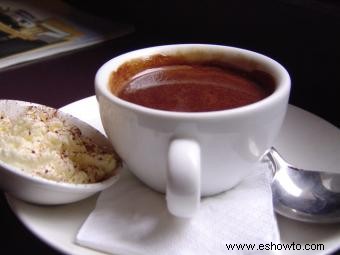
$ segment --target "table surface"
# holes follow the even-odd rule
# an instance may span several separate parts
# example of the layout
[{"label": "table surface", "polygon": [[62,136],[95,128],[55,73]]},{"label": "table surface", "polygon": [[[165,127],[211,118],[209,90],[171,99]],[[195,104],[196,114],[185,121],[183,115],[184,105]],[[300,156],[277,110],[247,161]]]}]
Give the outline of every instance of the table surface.
[{"label": "table surface", "polygon": [[[278,21],[268,25],[263,18],[250,28],[251,22],[246,25],[242,22],[235,23],[241,30],[230,28],[218,18],[212,20],[213,27],[206,23],[189,22],[183,23],[185,16],[183,12],[180,21],[183,27],[178,27],[178,22],[170,23],[171,18],[161,26],[154,23],[152,19],[143,20],[140,15],[132,21],[136,24],[136,32],[130,35],[74,52],[49,58],[36,62],[0,71],[0,98],[15,99],[34,102],[49,105],[53,107],[59,107],[88,96],[94,95],[93,81],[96,70],[106,61],[122,53],[135,49],[154,45],[174,43],[209,43],[229,45],[246,48],[266,54],[282,63],[292,76],[292,92],[290,102],[319,116],[340,127],[339,111],[340,103],[337,92],[340,84],[339,71],[340,55],[338,47],[340,39],[334,34],[340,23],[340,16],[325,21],[320,28],[317,22],[307,23],[315,18],[313,12],[304,23],[299,15],[291,16],[293,21]],[[46,245],[30,233],[18,220],[9,207],[2,193],[0,199],[0,235],[2,239],[2,249],[9,250],[13,254],[19,254],[23,249],[37,255],[42,254],[46,255],[60,254]],[[283,35],[274,29],[278,27],[283,31]],[[252,30],[259,32],[258,37]],[[266,29],[260,26],[266,24]],[[245,31],[249,36],[243,35]],[[269,30],[273,35],[268,35]],[[296,22],[300,20],[302,24]]]}]

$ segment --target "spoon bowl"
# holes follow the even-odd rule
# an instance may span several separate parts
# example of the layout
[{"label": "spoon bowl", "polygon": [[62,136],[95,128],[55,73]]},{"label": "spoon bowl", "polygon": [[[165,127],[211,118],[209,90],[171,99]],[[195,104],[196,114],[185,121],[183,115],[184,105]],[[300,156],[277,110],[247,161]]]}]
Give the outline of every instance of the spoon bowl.
[{"label": "spoon bowl", "polygon": [[[99,182],[82,184],[71,183],[51,180],[37,175],[31,174],[10,164],[4,162],[0,160],[0,189],[22,200],[33,203],[47,205],[71,203],[84,199],[109,187],[117,181],[119,176],[119,169],[116,169],[111,177]],[[114,152],[112,146],[105,136],[91,126],[68,114],[46,106],[33,103],[13,100],[0,100],[0,112],[5,113],[7,117],[14,118],[25,112],[27,108],[32,106],[41,108],[47,111],[54,111],[57,116],[66,123],[78,127],[83,135],[91,139],[95,144],[108,147]]]},{"label": "spoon bowl", "polygon": [[273,180],[271,185],[272,189],[274,207],[276,212],[288,218],[300,221],[315,223],[325,223],[340,222],[340,173],[333,173],[300,169],[293,166],[286,162],[274,148],[271,148],[267,155],[274,174]]}]

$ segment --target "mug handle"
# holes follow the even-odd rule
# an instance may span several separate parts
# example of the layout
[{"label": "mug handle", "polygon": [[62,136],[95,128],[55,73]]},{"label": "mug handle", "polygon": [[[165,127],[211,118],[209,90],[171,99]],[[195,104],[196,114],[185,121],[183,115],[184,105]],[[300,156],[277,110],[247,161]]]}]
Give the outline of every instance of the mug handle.
[{"label": "mug handle", "polygon": [[196,141],[187,139],[175,139],[170,142],[168,154],[167,182],[166,191],[167,206],[170,213],[178,217],[190,218],[195,214],[198,209],[200,204],[201,174],[200,146]]}]

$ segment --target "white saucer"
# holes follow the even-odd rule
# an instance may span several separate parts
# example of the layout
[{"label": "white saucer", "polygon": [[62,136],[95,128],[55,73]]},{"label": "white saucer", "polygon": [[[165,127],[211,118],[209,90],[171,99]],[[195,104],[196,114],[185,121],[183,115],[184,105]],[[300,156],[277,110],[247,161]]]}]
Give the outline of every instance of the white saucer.
[{"label": "white saucer", "polygon": [[[327,169],[333,171],[340,171],[340,130],[327,122],[314,115],[294,106],[290,105],[288,111],[285,121],[278,139],[275,146],[282,155],[292,163],[303,168],[310,169]],[[63,253],[75,255],[98,255],[103,253],[82,247],[73,243],[76,233],[95,205],[97,196],[76,203],[63,206],[49,207],[38,206],[26,203],[11,197],[7,195],[7,199],[13,211],[26,227],[42,240]],[[292,244],[290,243],[301,244],[302,248],[306,244],[324,244],[324,251],[313,250],[289,251],[280,251],[284,254],[327,254],[340,248],[340,224],[335,224],[323,225],[302,223],[294,221],[278,216],[278,221],[282,243]],[[98,111],[98,106],[95,97],[93,96],[65,106],[61,109],[87,122],[103,132]]]}]

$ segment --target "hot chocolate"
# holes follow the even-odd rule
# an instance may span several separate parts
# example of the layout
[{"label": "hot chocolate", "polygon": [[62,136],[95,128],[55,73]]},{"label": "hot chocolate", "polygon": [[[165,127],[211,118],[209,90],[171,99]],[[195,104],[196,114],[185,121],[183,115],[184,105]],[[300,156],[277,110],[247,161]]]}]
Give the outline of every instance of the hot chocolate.
[{"label": "hot chocolate", "polygon": [[[170,62],[171,58],[166,61],[160,61],[161,65],[150,65],[150,63],[159,63],[154,59],[149,59],[144,61],[145,68],[137,72],[136,70],[132,71],[131,66],[123,72],[121,68],[115,75],[120,75],[125,74],[125,78],[121,82],[117,90],[117,83],[113,90],[118,97],[129,102],[147,107],[161,110],[183,112],[202,112],[224,110],[239,107],[257,102],[272,93],[273,89],[273,83],[268,74],[256,72],[247,72],[234,68],[229,65],[220,63],[187,63],[173,60],[170,65],[165,65],[165,62]],[[132,75],[128,76],[129,71]]]}]

